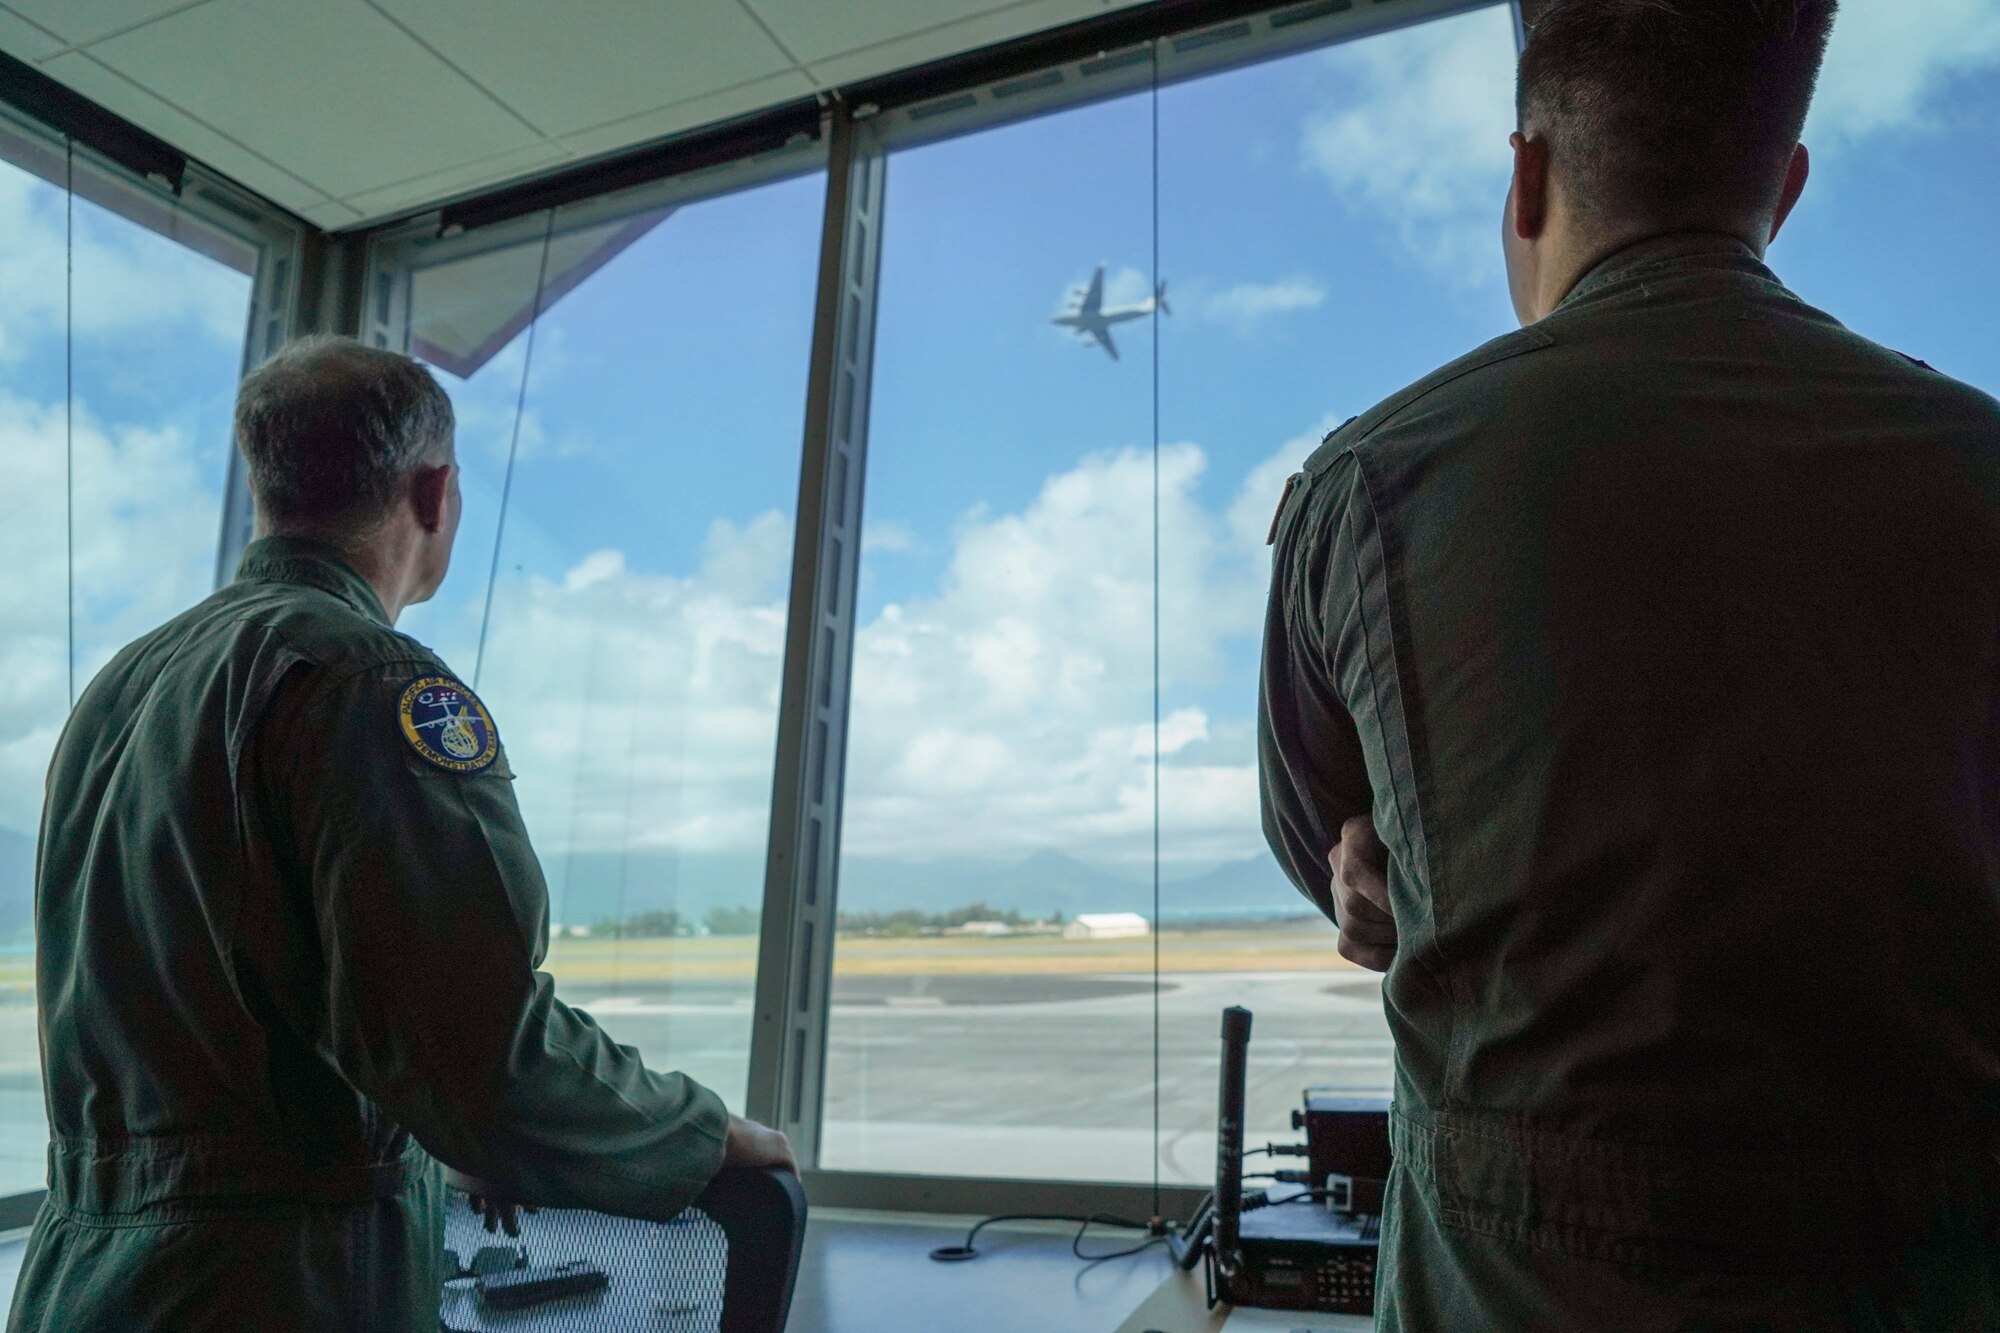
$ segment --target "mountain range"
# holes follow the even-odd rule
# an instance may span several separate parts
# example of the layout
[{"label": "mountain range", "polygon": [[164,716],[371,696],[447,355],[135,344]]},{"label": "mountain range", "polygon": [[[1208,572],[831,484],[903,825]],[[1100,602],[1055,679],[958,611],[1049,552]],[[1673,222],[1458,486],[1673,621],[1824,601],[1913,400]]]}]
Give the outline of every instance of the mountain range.
[{"label": "mountain range", "polygon": [[[880,913],[911,909],[933,915],[976,903],[1034,918],[1095,912],[1152,912],[1154,886],[1146,867],[1111,869],[1047,850],[1016,861],[964,859],[918,862],[876,857],[846,857],[841,868],[839,901],[845,911]],[[652,910],[674,910],[697,922],[712,908],[760,906],[765,885],[762,855],[685,855],[658,851],[624,854],[605,852],[555,854],[544,858],[554,922],[587,926]],[[1312,911],[1268,856],[1261,856],[1161,877],[1161,919],[1297,914]],[[0,827],[0,948],[27,944],[32,921],[33,838],[17,831]]]}]

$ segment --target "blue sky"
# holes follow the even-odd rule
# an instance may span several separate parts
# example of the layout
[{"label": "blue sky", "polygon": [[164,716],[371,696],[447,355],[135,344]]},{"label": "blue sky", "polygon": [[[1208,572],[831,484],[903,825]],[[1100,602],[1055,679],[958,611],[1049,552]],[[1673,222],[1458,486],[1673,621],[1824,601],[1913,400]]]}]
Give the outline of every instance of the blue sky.
[{"label": "blue sky", "polygon": [[[1157,274],[1170,284],[1159,352],[1162,835],[1169,879],[1260,856],[1250,741],[1264,565],[1260,536],[1284,476],[1325,429],[1513,324],[1497,248],[1514,55],[1508,15],[1497,9],[1162,89],[1155,219],[1154,106],[1141,94],[897,153],[889,168],[846,831],[849,858],[1004,861],[1052,849],[1131,875],[1151,873],[1154,335],[1146,322],[1119,328],[1119,363],[1048,325],[1066,292],[1106,262],[1114,299],[1143,297]],[[642,835],[664,849],[743,852],[760,845],[778,661],[822,183],[815,175],[683,208],[541,320],[482,685],[514,735],[543,717],[541,759],[574,776],[523,780],[530,816],[574,846],[608,848]],[[2000,10],[1983,0],[1943,0],[1927,46],[1879,0],[1852,0],[1810,137],[1820,155],[1814,189],[1771,261],[1799,290],[1862,328],[1977,382],[1996,384],[1990,227],[2000,106]],[[518,342],[458,394],[471,502],[461,565],[442,597],[408,622],[470,672],[505,445],[522,381]],[[578,695],[627,700],[610,775]],[[616,820],[599,809],[612,788],[627,793]],[[735,717],[726,734],[701,734],[713,715]]]},{"label": "blue sky", "polygon": [[[1324,430],[1512,324],[1497,253],[1514,53],[1505,12],[1491,11],[1163,89],[1155,182],[1152,104],[1136,96],[903,152],[891,161],[844,847],[846,891],[891,882],[884,862],[939,866],[976,899],[982,870],[1053,851],[1132,880],[1152,872],[1155,747],[1167,912],[1284,898],[1257,831],[1252,724],[1268,518],[1283,477]],[[543,316],[521,416],[525,338],[466,383],[443,376],[460,409],[467,512],[452,580],[402,624],[479,682],[521,775],[518,790],[551,884],[556,920],[593,920],[608,893],[633,906],[759,899],[823,185],[811,175],[685,207]],[[201,597],[210,582],[250,279],[85,203],[66,254],[62,192],[0,163],[0,939],[22,938],[43,772],[66,711],[70,657],[84,680],[113,649]],[[1771,261],[1795,290],[1860,330],[1990,390],[2000,390],[2000,0],[1876,0],[1847,0],[1808,139],[1818,157],[1814,185]],[[1125,300],[1151,288],[1155,225],[1174,314],[1161,322],[1158,453],[1154,449],[1151,329],[1126,325],[1119,364],[1048,326],[1067,289],[1104,261]],[[518,428],[521,449],[480,653],[506,456]],[[1163,655],[1158,734],[1152,680],[1155,593]],[[75,331],[75,397],[65,404],[64,328]]]},{"label": "blue sky", "polygon": [[[1118,364],[1048,325],[1068,289],[1107,262],[1115,296],[1140,297],[1154,278],[1153,107],[1143,94],[897,153],[889,177],[846,843],[854,857],[1005,861],[1052,849],[1134,876],[1151,868],[1153,395],[1151,329],[1123,326]],[[467,383],[455,381],[468,505],[456,569],[439,599],[404,620],[487,693],[524,775],[520,791],[545,854],[761,855],[824,181],[810,175],[683,208],[542,317],[484,660],[478,651],[504,464],[522,388],[523,338]],[[1261,534],[1284,474],[1326,428],[1511,324],[1496,248],[1514,53],[1505,12],[1494,10],[1166,88],[1159,94],[1157,261],[1173,306],[1159,348],[1163,808],[1169,877],[1261,855],[1249,743],[1264,567]],[[1798,292],[1862,330],[1988,388],[2000,387],[2000,259],[1992,242],[2000,159],[2000,0],[1933,0],[1920,27],[1893,0],[1849,0],[1809,137],[1819,162],[1812,190],[1771,261]],[[205,588],[248,280],[87,206],[79,207],[77,416],[120,488],[81,505],[83,666]],[[9,311],[0,314],[0,385],[16,504],[20,567],[49,546],[51,413],[60,403],[60,193],[16,172],[7,179]],[[49,634],[62,635],[54,573],[16,581],[9,639],[25,658],[0,706],[0,823],[26,830],[53,726]]]}]

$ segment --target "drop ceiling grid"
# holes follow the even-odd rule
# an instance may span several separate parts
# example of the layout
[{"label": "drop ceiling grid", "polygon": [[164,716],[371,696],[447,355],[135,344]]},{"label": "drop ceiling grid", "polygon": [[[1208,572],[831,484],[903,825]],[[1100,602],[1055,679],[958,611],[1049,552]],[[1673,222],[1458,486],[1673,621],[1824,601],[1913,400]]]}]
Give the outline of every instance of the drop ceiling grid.
[{"label": "drop ceiling grid", "polygon": [[82,49],[97,41],[129,31],[175,13],[198,6],[207,0],[6,0],[6,7],[60,38],[65,50]]},{"label": "drop ceiling grid", "polygon": [[568,0],[560,5],[541,0],[0,0],[0,43],[81,92],[320,225],[350,226],[413,211],[438,201],[851,83],[1145,0]]}]

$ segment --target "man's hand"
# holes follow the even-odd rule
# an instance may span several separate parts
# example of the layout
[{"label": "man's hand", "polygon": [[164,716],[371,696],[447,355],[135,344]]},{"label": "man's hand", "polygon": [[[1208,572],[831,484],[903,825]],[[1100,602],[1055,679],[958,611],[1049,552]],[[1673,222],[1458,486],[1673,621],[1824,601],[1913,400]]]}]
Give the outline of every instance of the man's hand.
[{"label": "man's hand", "polygon": [[466,1192],[470,1208],[483,1217],[485,1230],[490,1234],[502,1229],[509,1238],[518,1238],[520,1234],[519,1217],[522,1212],[533,1214],[540,1212],[537,1207],[513,1200],[484,1181],[447,1168],[446,1174],[447,1184]]},{"label": "man's hand", "polygon": [[1341,841],[1328,853],[1332,876],[1331,889],[1339,931],[1338,953],[1361,967],[1385,973],[1394,959],[1399,938],[1390,905],[1386,876],[1387,853],[1369,816],[1358,816],[1343,823]]},{"label": "man's hand", "polygon": [[728,1124],[723,1166],[728,1167],[774,1167],[797,1173],[798,1169],[788,1139],[783,1133],[760,1124],[732,1115]]}]

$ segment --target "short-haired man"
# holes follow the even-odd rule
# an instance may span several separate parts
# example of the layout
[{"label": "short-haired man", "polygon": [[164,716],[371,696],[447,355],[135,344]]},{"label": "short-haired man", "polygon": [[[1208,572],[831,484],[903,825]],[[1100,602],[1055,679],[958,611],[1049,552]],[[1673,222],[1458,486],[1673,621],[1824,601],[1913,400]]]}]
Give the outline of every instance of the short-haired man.
[{"label": "short-haired man", "polygon": [[1267,833],[1296,882],[1342,927],[1341,952],[1380,971],[1397,1050],[1395,1144],[1378,1327],[1403,1330],[1957,1330],[2000,1325],[2000,403],[1855,335],[1788,293],[1760,260],[1807,184],[1801,131],[1834,16],[1835,0],[1554,0],[1524,49],[1504,246],[1522,329],[1470,354],[1342,427],[1307,463],[1282,506],[1266,647],[1261,738]]},{"label": "short-haired man", "polygon": [[666,1219],[691,1202],[722,1164],[791,1165],[782,1135],[730,1116],[717,1095],[679,1074],[659,1074],[555,997],[543,972],[548,902],[492,716],[439,658],[390,626],[444,580],[460,513],[451,404],[426,371],[408,358],[335,338],[289,346],[243,381],[235,421],[259,518],[235,582],[118,654],[84,692],[57,748],[49,776],[37,878],[38,975],[44,1077],[52,1132],[49,1187],[23,1262],[10,1325],[14,1330],[385,1330],[432,1333],[439,1327],[442,1162],[481,1183],[490,1228],[522,1199]]}]

